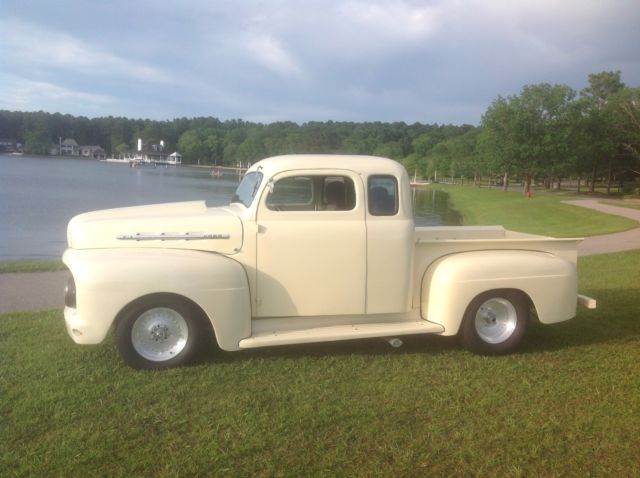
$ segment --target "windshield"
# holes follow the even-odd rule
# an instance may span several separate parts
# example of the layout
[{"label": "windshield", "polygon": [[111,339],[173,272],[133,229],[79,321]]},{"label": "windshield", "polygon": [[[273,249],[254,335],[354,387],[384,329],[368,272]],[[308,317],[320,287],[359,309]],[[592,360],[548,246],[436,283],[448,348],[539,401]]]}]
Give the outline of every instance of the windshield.
[{"label": "windshield", "polygon": [[241,203],[246,207],[250,206],[260,185],[263,175],[261,172],[254,171],[246,174],[239,185],[232,199],[231,203],[237,202]]}]

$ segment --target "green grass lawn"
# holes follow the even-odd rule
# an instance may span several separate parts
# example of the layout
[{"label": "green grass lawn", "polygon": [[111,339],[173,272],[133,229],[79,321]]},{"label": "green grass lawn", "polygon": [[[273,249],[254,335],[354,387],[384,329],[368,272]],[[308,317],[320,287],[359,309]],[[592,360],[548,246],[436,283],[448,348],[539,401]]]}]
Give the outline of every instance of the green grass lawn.
[{"label": "green grass lawn", "polygon": [[549,194],[534,194],[530,200],[520,192],[505,192],[495,189],[490,190],[471,187],[436,185],[436,187],[449,193],[452,207],[462,214],[464,225],[482,225],[497,224],[516,231],[560,237],[582,237],[624,231],[638,226],[638,222],[625,218],[601,213],[585,208],[561,203],[570,198],[565,195]]},{"label": "green grass lawn", "polygon": [[286,347],[236,353],[207,353],[194,366],[158,372],[132,370],[121,363],[112,339],[99,346],[77,346],[65,334],[61,311],[0,315],[0,468],[3,476],[395,476],[640,476],[640,465],[640,251],[580,258],[581,291],[598,298],[598,310],[580,310],[577,319],[552,326],[533,326],[519,354],[493,358],[475,356],[461,349],[454,340],[435,337],[412,337],[397,351],[379,340]]},{"label": "green grass lawn", "polygon": [[43,272],[64,270],[65,267],[61,260],[31,260],[23,261],[17,260],[19,261],[0,261],[0,273],[25,272]]}]

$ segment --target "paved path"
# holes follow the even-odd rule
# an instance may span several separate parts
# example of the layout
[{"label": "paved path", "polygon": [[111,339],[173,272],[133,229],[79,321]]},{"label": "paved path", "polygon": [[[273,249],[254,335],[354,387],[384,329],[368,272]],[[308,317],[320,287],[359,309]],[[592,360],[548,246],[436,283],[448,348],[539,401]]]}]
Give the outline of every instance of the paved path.
[{"label": "paved path", "polygon": [[62,309],[64,305],[64,288],[69,276],[69,271],[61,271],[57,272],[13,273],[0,274],[0,313],[23,311],[32,311],[54,309]]},{"label": "paved path", "polygon": [[592,209],[609,214],[626,217],[640,222],[640,209],[636,209],[600,203],[598,199],[580,199],[576,200],[563,201],[563,203],[584,207]]},{"label": "paved path", "polygon": [[[0,274],[0,313],[54,309],[62,309],[64,305],[64,287],[69,276],[68,270],[59,272],[25,273],[16,273]],[[636,249],[640,249],[640,227],[629,231],[607,235],[588,237],[579,246],[578,253],[582,256],[601,253]],[[583,199],[564,202],[597,210],[604,213],[618,215],[630,218],[640,222],[640,210],[613,206],[599,203],[596,199]]]},{"label": "paved path", "polygon": [[[636,249],[640,249],[640,227],[624,232],[604,235],[587,237],[578,247],[578,255],[583,256],[611,252],[616,252]],[[578,199],[580,200],[563,201],[564,203],[592,209],[608,214],[623,216],[637,221],[640,225],[640,210],[600,203],[595,199]]]}]

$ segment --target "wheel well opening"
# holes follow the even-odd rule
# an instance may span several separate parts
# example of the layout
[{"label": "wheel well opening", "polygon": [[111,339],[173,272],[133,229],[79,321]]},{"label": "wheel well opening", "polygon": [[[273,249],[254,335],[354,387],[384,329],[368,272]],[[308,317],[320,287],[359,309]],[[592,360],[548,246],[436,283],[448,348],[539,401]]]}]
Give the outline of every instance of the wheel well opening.
[{"label": "wheel well opening", "polygon": [[215,336],[215,332],[210,319],[203,309],[194,301],[184,296],[173,293],[153,293],[137,298],[122,308],[115,318],[112,328],[115,329],[123,318],[127,316],[134,309],[152,305],[159,303],[176,302],[187,306],[191,310],[201,323],[201,326],[206,328],[209,332]]},{"label": "wheel well opening", "polygon": [[465,312],[465,317],[467,313],[469,308],[474,301],[479,297],[486,294],[493,294],[498,295],[504,293],[511,295],[517,295],[528,305],[530,313],[530,321],[534,316],[537,321],[538,319],[537,312],[533,301],[529,295],[524,291],[520,289],[510,288],[502,288],[498,289],[492,289],[482,292],[474,297],[469,303]]}]

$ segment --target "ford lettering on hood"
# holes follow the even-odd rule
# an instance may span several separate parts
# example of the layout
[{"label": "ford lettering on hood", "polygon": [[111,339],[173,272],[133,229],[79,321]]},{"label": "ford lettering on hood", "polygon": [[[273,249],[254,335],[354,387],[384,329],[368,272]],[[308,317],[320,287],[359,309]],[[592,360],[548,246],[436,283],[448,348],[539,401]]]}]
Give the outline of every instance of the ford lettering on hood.
[{"label": "ford lettering on hood", "polygon": [[70,221],[67,232],[69,247],[75,249],[126,248],[165,248],[201,250],[233,255],[241,249],[243,240],[243,229],[241,220],[227,208],[221,207],[207,208],[204,201],[184,202],[103,210],[78,215]]}]

